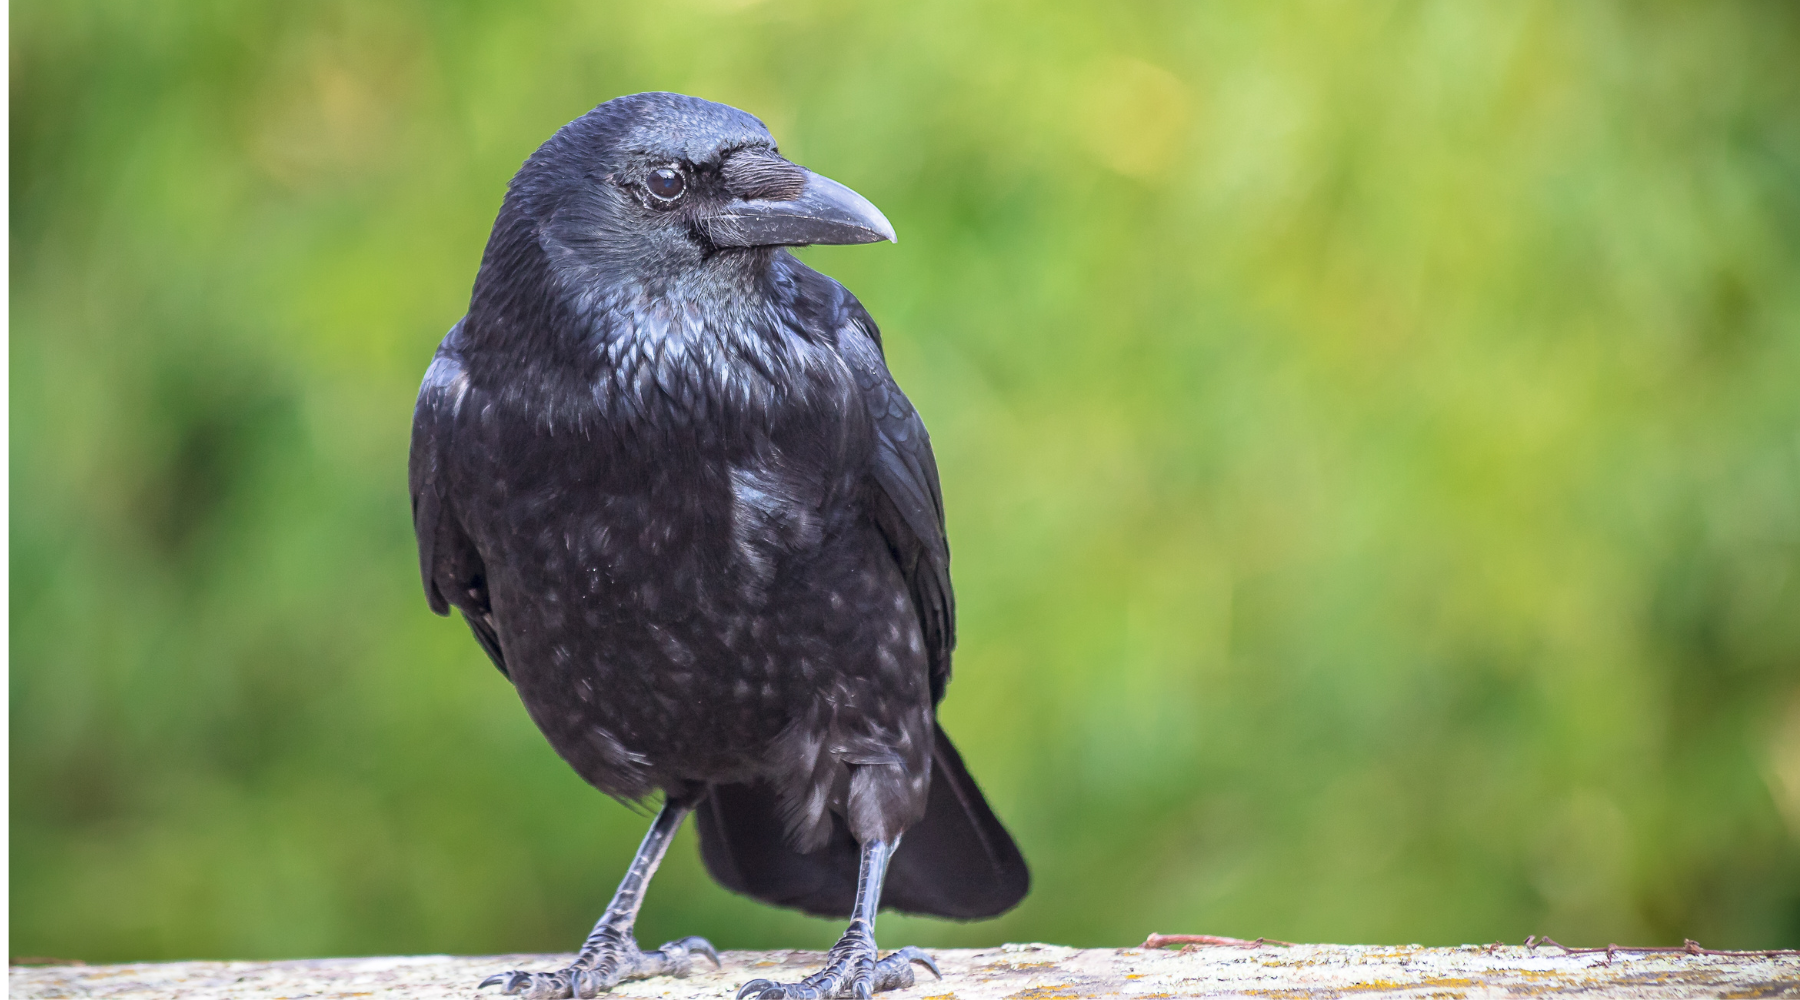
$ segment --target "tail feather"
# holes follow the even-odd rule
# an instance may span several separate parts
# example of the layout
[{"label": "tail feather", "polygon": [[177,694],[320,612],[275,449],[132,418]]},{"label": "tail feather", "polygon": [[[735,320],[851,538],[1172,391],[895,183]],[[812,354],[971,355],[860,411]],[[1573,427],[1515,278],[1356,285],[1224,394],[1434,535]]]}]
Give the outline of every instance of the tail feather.
[{"label": "tail feather", "polygon": [[[1029,890],[1029,871],[1014,841],[994,815],[941,726],[935,732],[931,785],[925,817],[906,832],[890,863],[882,900],[883,908],[962,920],[995,916],[1015,906]],[[717,785],[696,810],[702,857],[711,875],[728,889],[774,904],[821,916],[844,917],[853,910],[860,851],[842,819],[834,816],[832,832],[822,848],[803,855],[786,844],[775,792],[764,785]]]}]

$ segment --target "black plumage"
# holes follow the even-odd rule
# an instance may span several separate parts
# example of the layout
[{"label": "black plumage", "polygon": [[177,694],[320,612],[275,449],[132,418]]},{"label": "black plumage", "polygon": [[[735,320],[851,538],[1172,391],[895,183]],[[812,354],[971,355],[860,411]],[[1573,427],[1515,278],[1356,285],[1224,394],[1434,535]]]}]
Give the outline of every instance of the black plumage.
[{"label": "black plumage", "polygon": [[526,161],[509,188],[481,264],[468,312],[443,341],[422,385],[412,434],[411,493],[425,589],[433,611],[459,610],[557,752],[594,787],[627,801],[663,794],[664,811],[575,966],[552,974],[507,974],[492,980],[532,996],[587,995],[631,976],[682,971],[699,938],[640,953],[629,934],[643,888],[682,817],[697,811],[703,860],[721,884],[761,900],[855,921],[824,971],[799,984],[752,983],[745,988],[769,996],[851,995],[911,981],[912,948],[876,964],[872,929],[875,904],[967,920],[1011,908],[1029,886],[1025,864],[934,718],[950,675],[955,615],[939,482],[926,428],[885,367],[878,328],[850,292],[796,260],[784,246],[893,239],[885,218],[852,191],[784,160],[761,122],[738,109],[668,93],[611,100],[563,128]]}]

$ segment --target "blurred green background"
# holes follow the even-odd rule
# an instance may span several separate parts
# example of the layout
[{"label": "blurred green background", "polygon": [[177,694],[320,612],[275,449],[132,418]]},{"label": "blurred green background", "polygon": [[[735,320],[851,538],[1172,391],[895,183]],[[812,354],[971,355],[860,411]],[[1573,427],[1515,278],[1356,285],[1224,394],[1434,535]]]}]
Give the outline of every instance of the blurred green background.
[{"label": "blurred green background", "polygon": [[[946,490],[963,628],[945,719],[1036,869],[1033,895],[994,923],[883,919],[886,944],[1135,943],[1150,931],[1439,944],[1550,934],[1572,942],[1800,946],[1800,6],[1780,3],[693,3],[23,3],[11,6],[11,951],[95,960],[572,949],[599,913],[646,821],[587,788],[555,757],[460,624],[429,615],[417,579],[404,478],[410,407],[431,351],[461,312],[505,182],[538,142],[604,98],[652,88],[693,92],[761,115],[789,155],[867,194],[898,225],[899,245],[803,252],[855,291],[884,326],[892,366],[933,429]],[[706,879],[687,832],[648,898],[645,941],[701,932],[724,947],[825,946],[840,927],[733,898]]]}]

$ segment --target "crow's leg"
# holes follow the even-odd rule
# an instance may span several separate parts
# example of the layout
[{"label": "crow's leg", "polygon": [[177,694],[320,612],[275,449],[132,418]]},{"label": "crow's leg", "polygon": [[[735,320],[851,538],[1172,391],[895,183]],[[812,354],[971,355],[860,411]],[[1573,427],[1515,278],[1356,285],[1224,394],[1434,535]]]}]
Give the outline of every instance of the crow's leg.
[{"label": "crow's leg", "polygon": [[917,962],[939,975],[936,965],[926,953],[915,947],[904,948],[879,961],[873,930],[886,868],[898,840],[891,844],[877,840],[863,844],[855,909],[848,929],[828,954],[824,968],[797,983],[785,984],[761,978],[745,983],[736,996],[741,1000],[752,997],[762,1000],[823,1000],[827,998],[869,998],[875,992],[912,986],[915,980],[911,964]]},{"label": "crow's leg", "polygon": [[704,955],[718,967],[719,961],[715,949],[701,937],[690,937],[665,944],[655,951],[641,952],[632,933],[646,887],[690,808],[670,801],[660,810],[612,900],[570,967],[554,972],[508,971],[488,977],[479,986],[502,985],[502,994],[519,994],[532,1000],[543,998],[593,997],[623,981],[667,974],[678,977],[688,975],[694,954]]}]

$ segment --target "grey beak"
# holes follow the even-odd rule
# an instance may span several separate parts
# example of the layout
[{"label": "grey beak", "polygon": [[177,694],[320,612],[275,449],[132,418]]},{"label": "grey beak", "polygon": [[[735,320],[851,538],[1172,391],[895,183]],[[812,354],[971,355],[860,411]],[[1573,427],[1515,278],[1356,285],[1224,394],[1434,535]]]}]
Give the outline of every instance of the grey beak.
[{"label": "grey beak", "polygon": [[729,247],[867,244],[883,240],[898,242],[893,226],[875,206],[847,186],[807,170],[804,188],[798,197],[788,200],[738,199],[701,221],[707,236],[716,246]]}]

